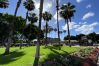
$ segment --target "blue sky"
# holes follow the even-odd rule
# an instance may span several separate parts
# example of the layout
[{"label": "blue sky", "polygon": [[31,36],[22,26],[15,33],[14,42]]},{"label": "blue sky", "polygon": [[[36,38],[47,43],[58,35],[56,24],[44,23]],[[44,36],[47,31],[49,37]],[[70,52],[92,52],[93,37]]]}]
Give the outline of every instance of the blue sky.
[{"label": "blue sky", "polygon": [[[70,29],[71,35],[76,35],[81,33],[86,34],[93,32],[99,33],[99,4],[98,6],[99,0],[60,0],[60,7],[62,4],[66,4],[67,2],[71,2],[72,4],[76,6],[76,12],[73,18],[72,17],[72,22],[68,25],[70,25]],[[56,20],[56,5],[55,0],[45,0],[44,3],[44,7],[43,12],[46,11],[50,12],[53,16],[52,20],[50,22],[49,20],[49,25],[55,28],[57,27]],[[0,12],[12,14],[14,14],[16,3],[18,0],[9,0],[10,5],[9,6],[7,9],[0,9]],[[26,14],[26,10],[23,5],[22,3],[18,11],[17,16],[21,16],[25,18]],[[63,20],[60,16],[59,18],[60,28],[61,32],[63,30],[67,30],[67,26],[64,22],[64,18]],[[33,0],[35,3],[36,9],[33,11],[31,12],[35,12],[38,16],[39,12],[39,9],[38,11],[39,5],[39,0]],[[48,35],[52,37],[57,37],[56,33],[54,32],[52,32]],[[67,31],[64,35],[64,32],[61,36],[61,39],[63,39],[65,35],[66,37],[67,33]],[[45,23],[42,19],[42,26],[46,25],[45,24]]]}]

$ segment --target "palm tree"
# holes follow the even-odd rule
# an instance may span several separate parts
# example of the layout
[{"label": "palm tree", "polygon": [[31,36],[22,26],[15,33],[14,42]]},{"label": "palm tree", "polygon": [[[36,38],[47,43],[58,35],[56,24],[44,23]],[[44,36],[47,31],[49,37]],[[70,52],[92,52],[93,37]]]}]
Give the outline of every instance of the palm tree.
[{"label": "palm tree", "polygon": [[28,12],[34,10],[35,9],[34,2],[31,0],[27,0],[23,3],[24,5],[27,10],[26,17],[26,22],[28,18]]},{"label": "palm tree", "polygon": [[0,8],[7,8],[9,4],[8,1],[9,0],[0,0]]},{"label": "palm tree", "polygon": [[56,5],[57,3],[56,7],[57,11],[57,26],[58,34],[59,44],[60,46],[60,38],[59,27],[58,15],[59,9],[59,0],[56,0]]},{"label": "palm tree", "polygon": [[[30,37],[32,33],[32,30],[34,23],[38,21],[38,18],[36,14],[34,13],[30,13],[29,17],[28,15],[28,19],[31,23],[30,24]],[[30,44],[31,40],[28,40],[30,46]]]},{"label": "palm tree", "polygon": [[47,47],[47,39],[48,27],[48,21],[51,20],[52,16],[50,13],[46,12],[44,13],[43,14],[43,18],[46,22],[46,33],[45,37],[46,45]]},{"label": "palm tree", "polygon": [[[38,41],[37,45],[36,50],[35,58],[33,66],[38,66],[39,57],[40,53],[40,33],[39,35],[38,33]],[[39,33],[42,31],[41,30],[41,24],[42,18],[43,6],[44,0],[40,0],[40,4],[39,17]]]},{"label": "palm tree", "polygon": [[68,38],[69,42],[71,48],[70,39],[70,33],[69,26],[69,22],[71,22],[71,17],[73,17],[75,12],[75,6],[70,3],[69,3],[62,5],[62,7],[60,8],[61,12],[60,10],[60,15],[65,21],[65,23],[67,23],[68,32],[69,40]]}]

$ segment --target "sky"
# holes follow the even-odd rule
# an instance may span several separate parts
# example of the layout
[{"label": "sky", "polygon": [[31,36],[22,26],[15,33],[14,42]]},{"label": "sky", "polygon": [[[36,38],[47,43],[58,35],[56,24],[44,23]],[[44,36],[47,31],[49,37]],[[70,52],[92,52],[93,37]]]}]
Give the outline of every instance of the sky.
[{"label": "sky", "polygon": [[[71,35],[77,35],[81,33],[84,34],[88,34],[92,32],[95,32],[99,34],[99,7],[98,3],[99,5],[99,0],[60,0],[59,5],[60,3],[60,7],[64,4],[68,3],[69,2],[70,2],[77,7],[75,7],[76,13],[75,11],[74,17],[73,17],[71,22],[69,22],[70,30]],[[57,17],[56,14],[57,16],[56,11],[56,0],[44,0],[44,7],[43,12],[47,11],[51,13],[53,15],[52,20],[49,21],[49,25],[53,27],[53,28],[57,28],[57,24],[56,21]],[[15,9],[16,5],[16,4],[18,0],[9,0],[9,7],[5,9],[0,9],[1,14],[2,13],[5,13],[14,14]],[[64,37],[65,36],[67,35],[67,26],[64,21],[64,19],[63,19],[59,16],[60,31],[66,30],[66,33],[62,33],[61,36],[62,41]],[[17,16],[22,16],[24,19],[26,16],[26,11],[28,11],[24,8],[23,3],[24,2],[22,2],[17,14]],[[39,4],[40,0],[33,0],[35,3],[35,9],[34,11],[30,11],[37,14],[38,16],[39,12]],[[53,30],[50,34],[47,35],[50,37],[57,37],[57,32],[56,34]],[[42,22],[42,28],[45,24],[45,22],[43,19]],[[38,25],[38,22],[35,24]],[[22,0],[24,1],[26,0]]]}]

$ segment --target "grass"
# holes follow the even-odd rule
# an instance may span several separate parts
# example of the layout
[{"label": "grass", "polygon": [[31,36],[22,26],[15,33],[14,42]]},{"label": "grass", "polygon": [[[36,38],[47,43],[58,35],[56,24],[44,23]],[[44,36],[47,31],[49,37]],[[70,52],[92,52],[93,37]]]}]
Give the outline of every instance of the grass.
[{"label": "grass", "polygon": [[[36,47],[34,46],[30,47],[23,47],[20,51],[19,47],[12,47],[10,50],[11,53],[8,55],[4,56],[1,54],[3,54],[5,49],[4,48],[0,48],[0,66],[32,66],[33,64],[34,59],[35,55],[35,51]],[[65,46],[61,47],[61,51],[60,49],[59,51],[57,47],[54,47],[50,46],[46,48],[43,46],[41,46],[40,53],[40,61],[43,61],[48,58],[48,54],[49,56],[52,52],[54,54],[56,53],[50,50],[53,49],[61,54],[65,52],[65,51],[70,53],[75,51],[79,50],[79,47],[69,47]]]}]

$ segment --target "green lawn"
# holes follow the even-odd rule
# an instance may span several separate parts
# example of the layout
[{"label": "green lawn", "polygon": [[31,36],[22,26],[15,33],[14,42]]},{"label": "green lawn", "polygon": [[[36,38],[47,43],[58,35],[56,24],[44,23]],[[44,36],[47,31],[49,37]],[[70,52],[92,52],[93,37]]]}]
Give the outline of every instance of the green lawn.
[{"label": "green lawn", "polygon": [[[4,48],[0,48],[0,66],[32,66],[34,60],[35,54],[35,48],[37,47],[34,46],[32,47],[22,47],[24,48],[20,50],[19,47],[14,48],[16,47],[12,48],[11,49],[11,54],[6,56],[1,55],[4,53]],[[47,59],[49,54],[57,54],[51,50],[53,49],[61,54],[65,52],[69,52],[69,53],[79,50],[79,47],[67,47],[65,46],[61,47],[61,50],[59,50],[56,48],[51,46],[47,48],[46,48],[43,46],[42,45],[40,51],[41,49],[40,55],[40,61],[44,61],[44,59]]]}]

